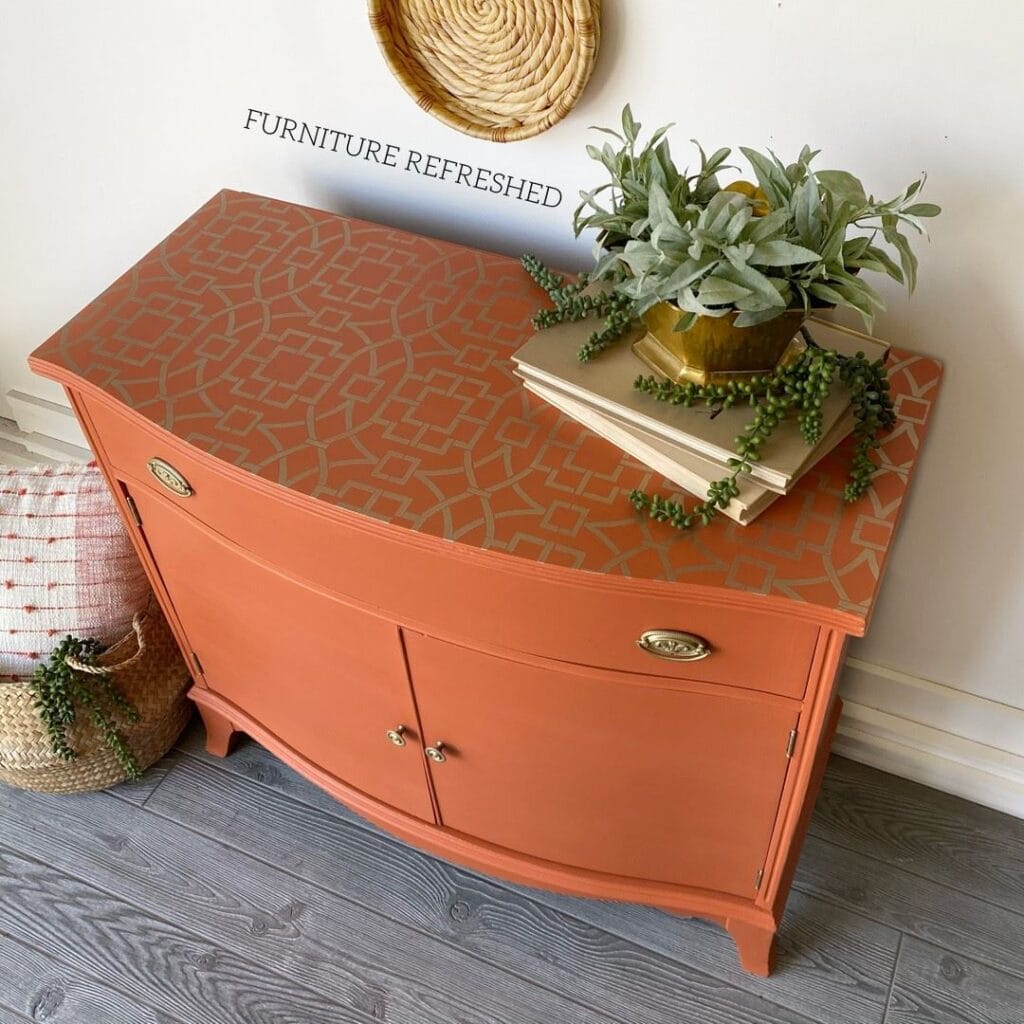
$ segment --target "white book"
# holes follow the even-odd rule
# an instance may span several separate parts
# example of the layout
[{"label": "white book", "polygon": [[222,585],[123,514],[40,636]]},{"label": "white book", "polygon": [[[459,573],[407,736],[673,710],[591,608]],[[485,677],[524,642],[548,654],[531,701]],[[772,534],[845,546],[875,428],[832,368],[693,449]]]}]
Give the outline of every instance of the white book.
[{"label": "white book", "polygon": [[[725,465],[702,457],[685,448],[673,445],[625,422],[599,413],[563,393],[525,379],[524,386],[528,391],[651,468],[683,490],[701,499],[706,498],[709,484],[730,474],[731,470]],[[738,479],[739,493],[722,512],[741,525],[748,525],[782,495],[758,483],[743,473]],[[835,447],[851,432],[854,422],[852,411],[848,411],[815,449],[815,458],[809,462],[804,472]]]},{"label": "white book", "polygon": [[[633,388],[635,377],[651,373],[649,369],[631,350],[631,337],[624,338],[588,363],[579,363],[576,352],[594,328],[589,322],[560,324],[539,332],[513,355],[519,374],[533,384],[555,390],[601,414],[709,460],[723,464],[734,455],[735,438],[750,421],[751,408],[743,403],[715,414],[705,405],[684,406],[661,402]],[[822,445],[808,447],[793,418],[782,423],[762,449],[762,460],[751,467],[754,481],[778,493],[786,493],[802,472],[822,455]],[[818,343],[850,355],[862,350],[871,360],[885,355],[889,346],[865,335],[814,318],[807,325]],[[836,386],[824,406],[822,416],[823,439],[832,437],[834,429],[850,408],[845,389]],[[849,427],[833,440],[832,447],[849,431]]]},{"label": "white book", "polygon": [[[697,497],[705,498],[709,481],[728,475],[730,471],[727,467],[680,448],[610,417],[599,414],[564,394],[524,379],[524,386],[528,391],[659,473],[676,486]],[[745,526],[780,495],[757,484],[745,475],[739,481],[740,493],[722,513]]]}]

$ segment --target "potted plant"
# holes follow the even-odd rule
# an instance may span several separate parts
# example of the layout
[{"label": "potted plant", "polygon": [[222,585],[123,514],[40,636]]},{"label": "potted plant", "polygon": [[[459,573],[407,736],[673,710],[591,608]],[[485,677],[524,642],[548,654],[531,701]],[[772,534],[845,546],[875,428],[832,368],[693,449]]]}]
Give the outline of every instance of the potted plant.
[{"label": "potted plant", "polygon": [[[607,171],[608,181],[585,193],[574,215],[575,232],[598,231],[594,269],[569,285],[528,255],[523,265],[550,294],[555,306],[534,318],[538,327],[594,315],[605,317],[604,328],[593,333],[578,355],[585,362],[621,337],[638,316],[648,329],[633,349],[660,377],[638,377],[635,387],[663,401],[730,405],[743,399],[755,409],[754,420],[738,441],[731,476],[713,485],[706,501],[693,510],[635,493],[634,504],[680,527],[706,522],[736,494],[735,478],[760,456],[760,447],[783,417],[796,413],[805,439],[813,445],[820,437],[820,404],[837,379],[849,387],[858,425],[847,500],[858,498],[869,484],[877,433],[894,422],[884,367],[818,348],[802,323],[814,308],[844,306],[857,310],[869,330],[883,300],[864,278],[866,272],[881,272],[913,290],[918,266],[906,229],[923,234],[922,220],[938,215],[940,207],[918,201],[924,175],[888,201],[876,200],[849,171],[812,169],[817,152],[805,146],[792,164],[743,146],[758,183],[741,180],[720,184],[731,150],[723,148],[708,156],[698,144],[700,167],[693,173],[678,169],[671,156],[665,127],[639,146],[640,127],[627,104],[623,111],[621,132],[599,128],[617,141],[587,150]],[[595,282],[606,282],[603,291],[587,290]]]},{"label": "potted plant", "polygon": [[127,780],[137,780],[145,769],[166,753],[190,718],[193,709],[185,694],[191,680],[169,628],[153,599],[146,610],[134,615],[131,631],[108,648],[94,638],[65,637],[27,679],[0,680],[0,782],[39,791],[68,793],[99,789]]}]

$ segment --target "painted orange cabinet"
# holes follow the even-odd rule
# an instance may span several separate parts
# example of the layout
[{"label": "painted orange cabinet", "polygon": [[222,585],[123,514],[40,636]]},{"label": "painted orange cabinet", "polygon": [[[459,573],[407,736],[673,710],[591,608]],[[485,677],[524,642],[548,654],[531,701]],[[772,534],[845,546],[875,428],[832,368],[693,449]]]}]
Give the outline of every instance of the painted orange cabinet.
[{"label": "painted orange cabinet", "polygon": [[191,694],[206,721],[209,749],[225,755],[234,732],[245,731],[349,806],[400,837],[447,858],[524,883],[704,916],[729,928],[747,969],[764,975],[839,712],[835,681],[846,639],[867,627],[942,372],[933,360],[896,350],[890,371],[899,423],[886,441],[872,494],[853,506],[842,503],[842,455],[827,457],[749,528],[727,523],[680,535],[633,514],[625,497],[632,488],[670,491],[666,482],[524,392],[510,361],[542,296],[512,259],[252,195],[222,191],[33,354],[31,367],[65,386],[118,502],[160,601],[195,674]]}]

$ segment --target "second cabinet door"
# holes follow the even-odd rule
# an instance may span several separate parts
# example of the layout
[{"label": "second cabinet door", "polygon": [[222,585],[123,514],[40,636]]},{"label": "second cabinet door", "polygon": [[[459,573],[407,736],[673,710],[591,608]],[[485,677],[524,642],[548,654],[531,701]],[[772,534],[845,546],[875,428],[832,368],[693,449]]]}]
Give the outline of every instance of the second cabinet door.
[{"label": "second cabinet door", "polygon": [[[143,533],[188,641],[200,659],[206,684],[318,767],[384,803],[432,822],[433,812],[425,776],[414,709],[397,626],[346,605],[261,562],[143,487],[132,487],[132,494],[141,515]],[[386,731],[405,725],[407,741],[401,747],[389,742]],[[242,508],[238,514],[258,514]]]},{"label": "second cabinet door", "polygon": [[627,876],[689,885],[749,897],[755,893],[755,878],[765,859],[787,767],[786,744],[798,717],[792,707],[727,691],[719,693],[616,679],[610,674],[514,662],[407,632],[404,637],[425,740],[444,756],[430,768],[444,826],[504,847],[558,863]]}]

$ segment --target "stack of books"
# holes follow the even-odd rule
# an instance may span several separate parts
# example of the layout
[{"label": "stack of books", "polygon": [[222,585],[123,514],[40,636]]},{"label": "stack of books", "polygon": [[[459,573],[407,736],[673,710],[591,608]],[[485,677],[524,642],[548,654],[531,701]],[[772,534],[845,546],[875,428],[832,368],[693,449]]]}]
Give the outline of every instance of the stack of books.
[{"label": "stack of books", "polygon": [[[709,484],[732,473],[725,461],[732,457],[735,439],[750,421],[753,412],[746,403],[716,411],[700,403],[689,407],[660,402],[632,387],[637,376],[653,373],[631,348],[642,327],[587,363],[580,363],[576,352],[593,330],[592,322],[562,324],[540,331],[515,353],[516,372],[530,392],[661,474],[686,492],[704,499]],[[810,447],[800,434],[795,417],[781,423],[764,446],[761,460],[738,480],[739,494],[723,512],[742,525],[750,522],[794,486],[807,470],[839,444],[853,429],[854,417],[846,389],[837,385],[823,408],[821,440]],[[866,335],[813,318],[806,325],[817,343],[847,356],[862,351],[870,359],[885,358],[889,346]]]}]

